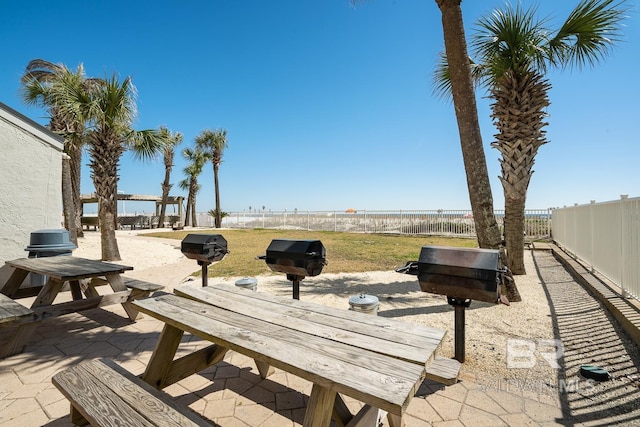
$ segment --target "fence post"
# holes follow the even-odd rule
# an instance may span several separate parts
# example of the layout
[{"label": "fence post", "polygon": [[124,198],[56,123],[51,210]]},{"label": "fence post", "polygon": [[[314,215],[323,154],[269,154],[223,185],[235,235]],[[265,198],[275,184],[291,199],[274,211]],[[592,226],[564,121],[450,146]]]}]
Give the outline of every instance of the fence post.
[{"label": "fence post", "polygon": [[622,294],[624,298],[632,298],[632,294],[625,288],[624,271],[624,266],[625,262],[624,255],[624,246],[625,236],[628,235],[625,229],[624,212],[624,202],[628,197],[627,193],[620,195],[621,201],[619,204],[619,209],[620,232],[621,234],[619,239],[621,247],[621,256],[619,260],[619,268],[620,286],[622,290]]}]

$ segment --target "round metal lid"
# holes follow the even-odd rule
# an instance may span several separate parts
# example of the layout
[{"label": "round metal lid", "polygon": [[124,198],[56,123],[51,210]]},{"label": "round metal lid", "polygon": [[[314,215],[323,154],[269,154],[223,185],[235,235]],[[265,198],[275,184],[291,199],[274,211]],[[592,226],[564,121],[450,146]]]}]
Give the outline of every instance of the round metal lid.
[{"label": "round metal lid", "polygon": [[361,306],[365,306],[377,304],[379,301],[377,297],[372,295],[369,295],[361,294],[359,295],[350,297],[348,302],[352,305]]},{"label": "round metal lid", "polygon": [[252,277],[245,277],[241,279],[240,279],[235,282],[236,285],[241,286],[248,286],[257,284],[257,279]]}]

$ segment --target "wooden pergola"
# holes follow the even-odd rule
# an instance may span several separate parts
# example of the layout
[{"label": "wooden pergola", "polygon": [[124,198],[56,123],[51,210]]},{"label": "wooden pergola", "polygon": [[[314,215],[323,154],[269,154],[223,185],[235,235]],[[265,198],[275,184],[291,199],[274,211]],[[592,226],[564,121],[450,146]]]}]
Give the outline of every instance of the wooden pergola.
[{"label": "wooden pergola", "polygon": [[[117,201],[144,201],[155,202],[155,209],[156,215],[159,215],[162,203],[162,196],[146,195],[124,194],[117,194]],[[167,205],[178,205],[178,215],[181,221],[182,217],[182,205],[184,200],[184,196],[169,196],[167,200]],[[94,193],[87,195],[81,195],[81,202],[83,206],[83,213],[84,211],[84,203],[98,203],[97,195]]]}]

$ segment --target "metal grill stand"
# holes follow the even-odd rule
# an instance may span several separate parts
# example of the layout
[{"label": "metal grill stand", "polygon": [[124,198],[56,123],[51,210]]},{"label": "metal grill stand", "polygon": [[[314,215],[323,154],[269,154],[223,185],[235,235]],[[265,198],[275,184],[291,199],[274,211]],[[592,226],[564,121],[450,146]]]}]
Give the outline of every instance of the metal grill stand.
[{"label": "metal grill stand", "polygon": [[293,274],[287,274],[286,276],[287,280],[293,281],[292,282],[293,287],[292,294],[293,299],[300,300],[299,296],[300,282],[306,276],[301,276]]},{"label": "metal grill stand", "polygon": [[463,299],[447,297],[448,304],[454,307],[455,312],[454,327],[454,331],[455,359],[464,364],[466,354],[465,351],[465,310],[470,306],[471,300],[469,299]]}]

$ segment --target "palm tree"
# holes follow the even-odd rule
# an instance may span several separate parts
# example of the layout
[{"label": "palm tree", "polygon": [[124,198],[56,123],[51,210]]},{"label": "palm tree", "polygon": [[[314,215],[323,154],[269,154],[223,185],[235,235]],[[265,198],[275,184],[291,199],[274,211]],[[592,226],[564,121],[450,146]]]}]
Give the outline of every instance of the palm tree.
[{"label": "palm tree", "polygon": [[48,127],[54,132],[64,137],[64,151],[70,158],[63,163],[63,174],[62,185],[65,226],[69,231],[71,240],[77,244],[77,236],[83,236],[83,230],[81,222],[82,208],[80,189],[81,161],[84,133],[87,117],[83,117],[80,111],[68,108],[70,103],[75,104],[77,100],[88,97],[90,92],[96,88],[100,80],[86,77],[81,63],[74,72],[62,64],[57,64],[41,59],[34,59],[28,63],[22,79],[21,93],[25,103],[40,106],[47,109],[50,119]]},{"label": "palm tree", "polygon": [[197,227],[196,202],[196,196],[200,189],[198,178],[206,162],[210,160],[210,153],[203,150],[197,145],[195,149],[185,148],[182,153],[184,158],[190,162],[184,169],[184,173],[188,177],[182,181],[179,186],[183,189],[188,189],[187,206],[185,216],[185,226],[189,226],[189,215],[191,214],[193,227]]},{"label": "palm tree", "polygon": [[116,75],[104,80],[98,91],[92,94],[89,100],[77,106],[90,119],[88,127],[86,143],[90,159],[91,174],[98,200],[99,225],[101,234],[101,251],[103,260],[121,260],[115,234],[117,216],[117,189],[119,161],[124,151],[131,150],[138,159],[152,159],[164,150],[165,140],[158,130],[150,130],[136,131],[131,127],[136,116],[135,89],[130,76],[119,82]]},{"label": "palm tree", "polygon": [[[477,111],[477,107],[464,29],[461,5],[461,0],[435,0],[441,14],[446,56],[452,65],[450,85],[458,127],[469,196],[476,230],[479,247],[495,249],[500,247],[501,240],[500,231],[493,210],[493,200]],[[510,301],[521,301],[520,295],[513,281],[507,283],[507,295]],[[350,0],[354,4],[360,0]],[[504,253],[502,257],[506,264]]]},{"label": "palm tree", "polygon": [[196,144],[204,150],[208,150],[210,154],[210,158],[213,166],[215,197],[215,228],[221,228],[222,214],[220,203],[219,184],[218,174],[219,166],[222,161],[223,152],[228,147],[226,136],[228,131],[220,129],[213,131],[206,129],[196,137]]},{"label": "palm tree", "polygon": [[160,131],[167,144],[164,149],[164,155],[165,177],[163,183],[161,184],[162,192],[161,210],[158,221],[159,225],[164,223],[166,212],[166,208],[170,191],[172,187],[170,181],[170,177],[173,164],[175,149],[182,141],[183,137],[181,133],[173,133],[165,127],[161,127]]},{"label": "palm tree", "polygon": [[539,148],[547,142],[544,129],[551,85],[546,77],[547,69],[593,66],[607,55],[620,36],[622,21],[626,12],[623,0],[582,0],[570,14],[561,27],[555,32],[547,28],[547,21],[535,19],[537,9],[507,6],[488,17],[479,20],[477,33],[473,36],[474,76],[477,81],[488,89],[492,112],[491,116],[498,131],[492,144],[501,154],[501,179],[505,200],[505,212],[504,231],[509,266],[514,274],[525,274],[524,259],[524,214],[527,190],[533,172],[532,168]]},{"label": "palm tree", "polygon": [[[501,240],[499,228],[493,210],[493,200],[479,123],[473,82],[464,29],[461,5],[461,0],[435,0],[441,12],[446,56],[450,65],[450,93],[453,99],[465,169],[469,194],[477,235],[479,247],[495,249],[499,248]],[[511,301],[519,301],[520,297],[516,289],[512,289],[508,296]]]}]

